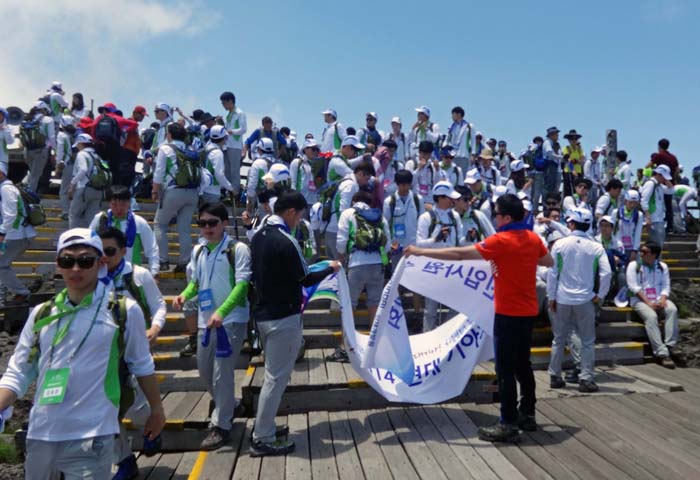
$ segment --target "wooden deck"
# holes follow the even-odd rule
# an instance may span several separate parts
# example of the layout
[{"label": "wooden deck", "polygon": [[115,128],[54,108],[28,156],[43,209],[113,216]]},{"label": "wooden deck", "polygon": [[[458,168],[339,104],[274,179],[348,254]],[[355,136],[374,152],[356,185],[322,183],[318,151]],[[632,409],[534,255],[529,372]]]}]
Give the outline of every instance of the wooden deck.
[{"label": "wooden deck", "polygon": [[381,409],[331,412],[315,411],[278,417],[278,424],[288,424],[291,438],[296,442],[296,451],[285,457],[252,458],[246,453],[254,419],[236,419],[230,444],[215,452],[166,453],[149,458],[140,456],[141,478],[154,479],[371,479],[397,478],[402,479],[579,479],[600,478],[623,479],[697,479],[700,468],[700,369],[667,370],[650,364],[597,370],[601,393],[582,396],[572,388],[553,391],[546,386],[544,372],[537,372],[538,392],[537,417],[541,428],[536,432],[524,434],[519,445],[494,445],[477,439],[477,427],[495,422],[498,415],[498,405],[456,403],[432,406],[393,407]]}]

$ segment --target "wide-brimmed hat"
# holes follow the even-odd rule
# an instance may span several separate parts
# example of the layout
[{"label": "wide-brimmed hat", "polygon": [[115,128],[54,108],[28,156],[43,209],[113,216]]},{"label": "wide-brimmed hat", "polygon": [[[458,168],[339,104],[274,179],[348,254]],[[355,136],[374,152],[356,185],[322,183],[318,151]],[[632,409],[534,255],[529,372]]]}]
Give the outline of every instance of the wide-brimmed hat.
[{"label": "wide-brimmed hat", "polygon": [[494,160],[493,159],[494,157],[492,149],[488,148],[484,148],[481,152],[478,157],[482,159]]},{"label": "wide-brimmed hat", "polygon": [[558,133],[561,131],[555,126],[551,127],[549,127],[546,132],[547,137],[548,136],[554,133]]},{"label": "wide-brimmed hat", "polygon": [[575,129],[571,129],[565,136],[564,134],[564,138],[568,140],[569,139],[579,139],[583,136],[579,134],[578,134],[576,130]]}]

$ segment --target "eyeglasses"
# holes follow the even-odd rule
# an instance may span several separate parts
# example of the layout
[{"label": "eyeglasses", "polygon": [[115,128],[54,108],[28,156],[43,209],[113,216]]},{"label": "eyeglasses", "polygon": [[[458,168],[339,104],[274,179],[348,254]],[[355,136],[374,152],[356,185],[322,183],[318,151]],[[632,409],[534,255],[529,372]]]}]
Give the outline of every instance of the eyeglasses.
[{"label": "eyeglasses", "polygon": [[203,228],[207,227],[211,228],[215,227],[219,224],[221,220],[219,219],[210,219],[208,220],[198,220],[197,224],[199,228]]},{"label": "eyeglasses", "polygon": [[103,250],[105,255],[109,257],[112,257],[117,253],[118,249],[117,247],[105,247]]},{"label": "eyeglasses", "polygon": [[69,256],[60,256],[62,257],[57,257],[56,262],[58,266],[63,269],[72,269],[77,262],[78,267],[83,270],[89,269],[93,267],[98,257],[90,256],[81,256],[77,258]]}]

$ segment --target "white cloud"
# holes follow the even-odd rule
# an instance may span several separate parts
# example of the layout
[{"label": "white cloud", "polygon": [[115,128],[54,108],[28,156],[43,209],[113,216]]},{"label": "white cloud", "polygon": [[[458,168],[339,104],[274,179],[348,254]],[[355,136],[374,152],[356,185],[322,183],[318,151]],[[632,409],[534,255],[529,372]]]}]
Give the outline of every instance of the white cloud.
[{"label": "white cloud", "polygon": [[18,105],[25,109],[45,91],[53,80],[61,80],[67,92],[83,91],[88,99],[93,97],[102,101],[141,90],[150,78],[157,78],[157,72],[149,72],[146,63],[151,57],[143,52],[144,44],[150,40],[175,34],[192,36],[216,24],[220,17],[202,8],[201,2],[147,0],[50,0],[1,0],[0,5],[0,16],[3,20],[4,33],[0,55],[2,85],[0,105]]}]

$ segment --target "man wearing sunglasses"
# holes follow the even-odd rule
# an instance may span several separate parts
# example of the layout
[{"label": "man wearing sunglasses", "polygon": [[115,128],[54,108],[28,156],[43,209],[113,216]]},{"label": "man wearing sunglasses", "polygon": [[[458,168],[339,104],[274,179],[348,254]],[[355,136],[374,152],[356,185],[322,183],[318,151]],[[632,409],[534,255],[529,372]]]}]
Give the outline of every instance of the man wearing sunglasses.
[{"label": "man wearing sunglasses", "polygon": [[124,258],[133,265],[143,266],[147,265],[152,276],[158,275],[160,268],[159,252],[153,231],[145,219],[131,210],[131,194],[126,186],[116,185],[109,188],[106,193],[110,208],[95,215],[90,224],[90,229],[95,232],[107,227],[115,227],[125,235],[126,241],[126,253]]},{"label": "man wearing sunglasses", "polygon": [[246,337],[249,314],[247,295],[251,274],[251,259],[249,247],[229,237],[225,230],[228,223],[228,213],[223,203],[206,203],[200,206],[198,224],[204,242],[194,247],[188,269],[192,272],[190,281],[186,288],[172,303],[175,308],[180,309],[185,301],[197,297],[199,303],[197,362],[199,373],[213,399],[215,407],[211,414],[212,429],[201,445],[201,450],[215,450],[229,440],[236,403],[234,396],[234,369],[243,341]]},{"label": "man wearing sunglasses", "polygon": [[[516,442],[520,439],[519,429],[534,431],[537,427],[535,416],[535,381],[530,362],[532,327],[539,311],[536,290],[536,269],[538,265],[550,267],[555,263],[538,236],[532,232],[524,221],[524,209],[522,203],[515,195],[505,194],[497,199],[494,208],[497,233],[473,246],[442,248],[421,248],[410,245],[405,251],[405,256],[416,255],[449,261],[472,260],[486,260],[494,263],[498,272],[494,275],[495,287],[495,315],[494,326],[495,366],[501,403],[501,413],[499,422],[492,426],[479,428],[479,437],[487,441]],[[516,377],[521,389],[521,399],[518,407]]]},{"label": "man wearing sunglasses", "polygon": [[[562,203],[562,209],[565,215],[577,208],[581,208],[587,210],[593,218],[593,210],[591,206],[588,202],[588,194],[593,183],[589,180],[584,178],[578,178],[575,182],[575,192],[571,195],[565,197]],[[586,232],[592,236],[593,232],[593,226],[591,221],[589,224],[590,229]]]},{"label": "man wearing sunglasses", "polygon": [[120,328],[115,317],[111,288],[97,279],[106,262],[102,241],[88,229],[72,229],[59,236],[57,252],[57,270],[67,287],[48,303],[36,306],[27,320],[7,370],[0,381],[0,412],[6,409],[18,398],[22,398],[35,377],[38,382],[27,435],[26,479],[46,479],[62,472],[66,478],[110,478],[114,447],[114,436],[119,433],[118,417],[120,398],[119,356],[123,353],[123,359],[131,374],[135,375],[150,407],[150,413],[144,427],[144,433],[152,441],[159,435],[166,421],[154,373],[154,365],[145,335],[144,315],[136,303],[127,298],[123,352],[115,339]]}]

